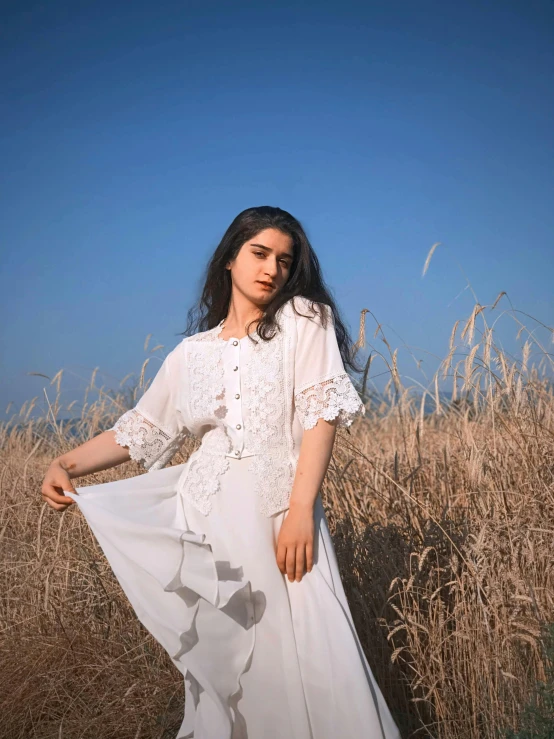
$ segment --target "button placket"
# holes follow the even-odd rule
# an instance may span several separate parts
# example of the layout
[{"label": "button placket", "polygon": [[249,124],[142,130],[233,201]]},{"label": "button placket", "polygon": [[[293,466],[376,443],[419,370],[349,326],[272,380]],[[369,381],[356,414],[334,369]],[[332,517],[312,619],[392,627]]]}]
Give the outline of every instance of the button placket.
[{"label": "button placket", "polygon": [[238,371],[240,366],[240,344],[238,340],[234,339],[231,344],[234,348],[233,366],[233,374],[231,375],[233,396],[232,402],[233,406],[233,411],[232,416],[236,421],[234,435],[236,439],[236,444],[233,453],[236,459],[240,458],[244,447],[243,419],[242,416],[242,402],[240,382],[240,372]]}]

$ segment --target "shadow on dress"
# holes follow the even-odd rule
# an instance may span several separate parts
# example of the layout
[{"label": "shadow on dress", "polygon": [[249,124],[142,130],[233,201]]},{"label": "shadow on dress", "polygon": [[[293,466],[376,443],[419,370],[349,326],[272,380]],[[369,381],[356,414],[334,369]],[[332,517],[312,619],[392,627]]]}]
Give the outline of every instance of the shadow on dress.
[{"label": "shadow on dress", "polygon": [[[227,603],[219,609],[245,630],[249,630],[261,621],[266,609],[267,599],[262,590],[251,591],[246,587],[233,594]],[[245,718],[241,713],[238,706],[243,694],[243,689],[239,679],[239,689],[228,699],[229,707],[233,710],[234,718],[232,739],[248,739],[248,733]],[[215,564],[219,581],[240,582],[244,577],[242,566],[232,568],[229,561],[216,560]],[[176,656],[179,660],[199,642],[195,616],[189,629],[180,635],[181,643],[181,648]],[[186,691],[188,699],[192,699],[195,713],[198,708],[204,689],[193,674],[187,669],[184,680],[189,683]],[[184,586],[174,591],[182,598],[189,607],[198,606],[199,597],[197,593]],[[242,674],[248,671],[252,663],[253,651],[249,655]]]}]

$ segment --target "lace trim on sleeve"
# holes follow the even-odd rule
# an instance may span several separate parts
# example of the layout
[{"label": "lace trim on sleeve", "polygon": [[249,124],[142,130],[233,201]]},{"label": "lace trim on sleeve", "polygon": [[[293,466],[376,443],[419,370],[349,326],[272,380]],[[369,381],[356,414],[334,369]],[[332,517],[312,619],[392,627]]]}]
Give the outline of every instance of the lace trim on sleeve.
[{"label": "lace trim on sleeve", "polygon": [[348,374],[344,373],[331,378],[324,380],[295,393],[295,403],[302,425],[305,430],[315,427],[319,418],[330,421],[338,417],[338,427],[349,427],[357,415],[363,416],[365,412],[365,407]]},{"label": "lace trim on sleeve", "polygon": [[172,458],[180,446],[187,431],[185,431],[173,438],[135,409],[131,409],[122,415],[111,429],[115,431],[115,440],[119,445],[128,447],[131,459],[140,462],[149,471],[160,469]]}]

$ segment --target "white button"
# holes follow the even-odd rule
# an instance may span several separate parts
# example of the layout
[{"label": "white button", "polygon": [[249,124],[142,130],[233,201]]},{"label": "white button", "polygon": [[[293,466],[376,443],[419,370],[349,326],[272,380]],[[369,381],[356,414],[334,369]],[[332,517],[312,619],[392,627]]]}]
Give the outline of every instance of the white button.
[{"label": "white button", "polygon": [[240,394],[237,393],[235,396],[235,399],[239,399],[240,398]]},{"label": "white button", "polygon": [[240,450],[235,450],[235,456],[240,456]]},{"label": "white button", "polygon": [[236,427],[236,429],[240,430],[242,428],[241,425],[242,424],[237,424]]},{"label": "white button", "polygon": [[238,366],[236,366],[233,368],[235,372],[236,371],[238,370]]},{"label": "white button", "polygon": [[238,345],[238,341],[236,340],[234,341],[233,342],[233,346],[237,346]]}]

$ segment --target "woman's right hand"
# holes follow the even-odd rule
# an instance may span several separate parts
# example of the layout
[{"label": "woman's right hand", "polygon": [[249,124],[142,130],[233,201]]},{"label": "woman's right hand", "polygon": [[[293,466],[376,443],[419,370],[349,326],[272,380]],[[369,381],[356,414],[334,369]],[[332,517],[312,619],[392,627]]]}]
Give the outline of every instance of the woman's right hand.
[{"label": "woman's right hand", "polygon": [[63,494],[63,490],[78,494],[71,482],[68,472],[63,468],[59,462],[53,461],[47,471],[42,485],[41,492],[44,501],[52,508],[59,511],[63,511],[70,505],[76,503],[73,499]]},{"label": "woman's right hand", "polygon": [[114,429],[110,429],[97,435],[61,456],[53,460],[48,469],[43,482],[41,490],[42,497],[48,505],[56,510],[62,511],[75,502],[73,499],[63,494],[64,491],[77,493],[71,482],[71,478],[77,478],[113,467],[129,460],[130,456],[129,449],[116,442]]}]

